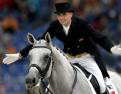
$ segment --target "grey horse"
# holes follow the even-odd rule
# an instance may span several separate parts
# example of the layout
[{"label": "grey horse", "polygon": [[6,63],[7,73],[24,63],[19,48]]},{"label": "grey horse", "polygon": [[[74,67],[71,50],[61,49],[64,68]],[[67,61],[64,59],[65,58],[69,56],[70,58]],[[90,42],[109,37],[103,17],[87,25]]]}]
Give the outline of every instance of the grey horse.
[{"label": "grey horse", "polygon": [[[29,33],[28,35],[28,39],[29,43],[33,45],[33,47],[30,51],[28,57],[29,55],[30,66],[29,71],[26,77],[26,82],[27,88],[31,88],[36,87],[37,84],[39,83],[40,79],[45,80],[47,80],[49,84],[49,87],[52,93],[55,94],[96,94],[95,91],[90,83],[87,79],[83,72],[77,71],[77,79],[75,76],[76,76],[75,73],[74,69],[70,63],[68,61],[66,57],[63,52],[62,52],[56,48],[56,47],[52,45],[51,39],[48,33],[47,35],[46,33],[45,40],[41,40],[37,41],[32,34]],[[75,77],[76,78],[76,82],[75,79]]]},{"label": "grey horse", "polygon": [[[30,65],[28,75],[27,73],[26,80],[26,85],[28,89],[32,89],[37,87],[39,82],[39,86],[43,85],[40,85],[42,80],[47,80],[49,84],[49,90],[50,90],[52,94],[96,94],[96,93],[93,87],[89,81],[81,70],[80,71],[74,67],[68,61],[65,54],[56,47],[52,45],[51,39],[49,34],[47,33],[45,37],[45,40],[39,40],[39,41],[35,39],[33,35],[29,33],[27,37],[30,44],[34,46],[33,47],[30,51],[28,56],[29,56]],[[39,91],[43,91],[41,94],[45,94],[43,92],[45,91],[44,89],[40,90],[40,87],[39,87],[38,92],[34,94],[39,94],[40,93]],[[121,94],[120,90],[119,89],[119,94]],[[76,73],[75,70],[75,68],[76,69]],[[117,78],[120,79],[120,77]],[[113,74],[112,72],[111,74]],[[33,94],[35,93],[31,93]],[[121,88],[121,85],[120,86]]]}]

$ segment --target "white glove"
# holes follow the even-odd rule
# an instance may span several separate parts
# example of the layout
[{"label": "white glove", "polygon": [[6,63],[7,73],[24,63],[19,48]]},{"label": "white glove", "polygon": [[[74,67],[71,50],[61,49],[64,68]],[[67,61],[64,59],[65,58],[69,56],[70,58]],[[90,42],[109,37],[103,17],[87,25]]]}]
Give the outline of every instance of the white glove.
[{"label": "white glove", "polygon": [[117,45],[111,48],[111,52],[116,55],[121,55],[121,45]]},{"label": "white glove", "polygon": [[20,59],[20,54],[18,53],[14,54],[6,54],[6,56],[3,60],[3,63],[6,64],[10,64]]}]

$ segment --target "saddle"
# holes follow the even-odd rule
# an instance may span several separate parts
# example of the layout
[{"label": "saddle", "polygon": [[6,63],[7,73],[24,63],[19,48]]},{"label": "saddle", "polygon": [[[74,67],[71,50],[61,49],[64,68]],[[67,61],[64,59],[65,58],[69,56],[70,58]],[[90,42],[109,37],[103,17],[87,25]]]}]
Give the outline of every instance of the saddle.
[{"label": "saddle", "polygon": [[90,73],[85,69],[78,63],[75,63],[72,65],[76,66],[81,69],[87,78],[89,80],[90,80],[91,83],[95,90],[97,94],[100,94],[100,88],[97,80],[94,75]]}]

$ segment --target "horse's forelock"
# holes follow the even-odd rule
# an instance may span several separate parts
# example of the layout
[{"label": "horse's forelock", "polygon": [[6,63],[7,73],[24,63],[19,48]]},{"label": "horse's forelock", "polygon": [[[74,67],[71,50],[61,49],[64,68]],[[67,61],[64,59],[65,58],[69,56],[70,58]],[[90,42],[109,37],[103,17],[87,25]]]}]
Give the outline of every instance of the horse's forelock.
[{"label": "horse's forelock", "polygon": [[44,40],[43,39],[38,41],[32,46],[43,46],[47,47],[48,45],[48,43]]}]

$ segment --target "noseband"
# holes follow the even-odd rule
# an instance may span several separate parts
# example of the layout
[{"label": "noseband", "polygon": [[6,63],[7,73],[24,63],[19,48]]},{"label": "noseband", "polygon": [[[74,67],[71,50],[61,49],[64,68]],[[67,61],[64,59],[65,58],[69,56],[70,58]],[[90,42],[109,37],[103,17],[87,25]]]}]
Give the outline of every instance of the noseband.
[{"label": "noseband", "polygon": [[50,62],[50,63],[48,63],[45,69],[43,70],[36,64],[32,64],[29,66],[29,70],[31,67],[36,67],[38,70],[41,77],[41,79],[43,79],[47,73],[47,72],[49,69],[51,62],[52,59],[51,58],[51,56],[52,52],[50,48],[43,46],[35,46],[31,49],[38,48],[45,48],[50,50],[51,51],[50,56],[50,57],[49,57],[47,62]]}]

